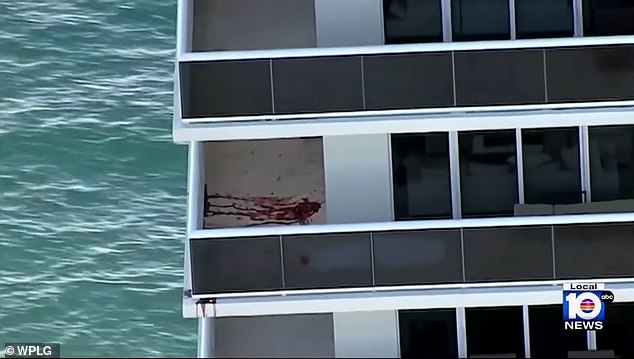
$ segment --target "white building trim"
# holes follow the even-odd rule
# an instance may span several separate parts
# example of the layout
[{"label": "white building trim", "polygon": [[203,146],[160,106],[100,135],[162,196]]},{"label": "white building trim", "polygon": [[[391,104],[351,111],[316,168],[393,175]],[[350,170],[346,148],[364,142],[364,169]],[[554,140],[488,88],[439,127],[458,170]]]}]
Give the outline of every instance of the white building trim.
[{"label": "white building trim", "polygon": [[346,292],[331,290],[331,293],[305,293],[312,291],[305,290],[303,294],[287,295],[272,295],[260,297],[241,296],[237,298],[215,296],[215,303],[196,304],[196,300],[186,300],[186,317],[201,317],[203,311],[201,307],[205,306],[205,315],[219,317],[321,313],[413,309],[424,309],[507,306],[562,304],[562,283],[567,282],[597,282],[606,283],[606,288],[615,293],[615,302],[634,302],[634,277],[625,279],[593,279],[574,281],[547,281],[500,283],[490,283],[486,286],[463,284],[450,289],[445,286],[419,286],[427,289],[409,289],[401,287],[393,287],[389,290],[358,292]]},{"label": "white building trim", "polygon": [[[252,121],[253,118],[237,117],[218,119],[196,119],[195,123],[182,122],[174,119],[173,138],[175,142],[251,139],[284,138],[342,135],[400,133],[412,133],[528,128],[541,128],[579,126],[624,125],[634,123],[634,101],[617,102],[583,103],[547,105],[509,106],[420,110],[369,111],[368,112],[309,115],[294,115],[276,119],[285,121]],[[456,111],[443,113],[437,111]]]},{"label": "white building trim", "polygon": [[193,23],[193,0],[179,0],[177,3],[177,20],[176,53],[177,59],[190,51],[191,51],[192,37],[192,28],[191,24]]},{"label": "white building trim", "polygon": [[255,50],[235,51],[198,52],[179,53],[179,62],[260,59],[300,57],[339,56],[382,54],[421,52],[484,50],[517,49],[606,45],[634,44],[634,34],[624,36],[582,37],[535,39],[480,41],[398,44],[370,46],[335,47],[288,49]]},{"label": "white building trim", "polygon": [[368,118],[379,117],[414,116],[437,115],[451,115],[456,116],[478,114],[496,115],[513,114],[521,114],[529,111],[562,110],[584,110],[588,109],[601,110],[612,108],[631,108],[634,104],[632,100],[624,101],[607,101],[576,103],[566,103],[518,105],[475,106],[415,109],[375,110],[317,113],[280,114],[218,117],[194,118],[183,118],[182,122],[186,124],[214,123],[252,121],[266,121],[265,125],[270,125],[270,121],[293,120],[304,120],[308,119],[315,120],[344,119],[365,122]]},{"label": "white building trim", "polygon": [[190,239],[234,238],[239,237],[298,235],[310,235],[314,234],[401,231],[461,228],[503,227],[516,226],[534,226],[576,224],[616,223],[629,222],[634,222],[634,212],[627,213],[603,213],[597,214],[563,215],[529,216],[481,218],[453,219],[425,220],[399,221],[343,224],[332,224],[290,225],[211,229],[202,229],[193,231],[189,234]]}]

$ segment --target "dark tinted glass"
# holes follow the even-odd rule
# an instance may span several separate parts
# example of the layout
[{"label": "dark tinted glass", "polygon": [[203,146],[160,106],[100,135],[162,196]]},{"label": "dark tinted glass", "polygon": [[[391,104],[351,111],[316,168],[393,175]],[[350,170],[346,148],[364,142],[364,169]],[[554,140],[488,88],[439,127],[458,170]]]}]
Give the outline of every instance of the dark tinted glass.
[{"label": "dark tinted glass", "polygon": [[615,354],[622,358],[630,358],[634,357],[634,327],[632,324],[634,321],[634,303],[614,303],[606,305],[605,312],[604,328],[597,331],[597,350],[614,350]]},{"label": "dark tinted glass", "polygon": [[439,53],[428,53],[396,54],[365,56],[363,62],[366,109],[370,110],[379,109],[402,109],[432,107],[445,107],[454,105],[453,71],[452,56],[451,52],[441,52]]},{"label": "dark tinted glass", "polygon": [[573,36],[574,32],[572,0],[515,0],[516,20],[516,32],[517,38],[538,38],[561,37]]},{"label": "dark tinted glass", "polygon": [[588,278],[631,277],[634,272],[634,262],[631,257],[634,252],[634,223],[608,223],[607,224],[583,225],[559,225],[554,228],[555,261],[557,278]]},{"label": "dark tinted glass", "polygon": [[468,355],[478,355],[482,356],[496,354],[515,354],[517,358],[524,358],[524,351],[523,318],[522,307],[495,307],[491,308],[466,308],[465,312],[467,347]]},{"label": "dark tinted glass", "polygon": [[431,231],[418,231],[373,233],[375,280],[377,285],[440,283],[461,282],[463,278],[462,273],[462,255],[460,229],[453,230]]},{"label": "dark tinted glass", "polygon": [[553,279],[552,248],[552,237],[550,227],[531,226],[530,227],[496,228],[471,228],[463,230],[465,276],[467,281],[518,280],[543,279]]},{"label": "dark tinted glass", "polygon": [[459,132],[460,167],[461,199],[463,217],[494,216],[513,215],[514,203],[517,203],[517,174],[515,136],[515,130],[505,131],[471,132]]},{"label": "dark tinted glass", "polygon": [[206,239],[196,239],[190,240],[191,263],[193,294],[205,294],[278,289],[282,289],[282,270],[279,237],[258,237],[254,238]]},{"label": "dark tinted glass", "polygon": [[548,95],[548,102],[560,102],[626,100],[634,98],[634,47],[627,45],[615,45],[613,46],[594,46],[567,48],[555,48],[546,50],[546,64]]},{"label": "dark tinted glass", "polygon": [[568,351],[582,351],[586,349],[587,345],[587,333],[584,331],[579,331],[565,330],[562,321],[562,305],[546,305],[542,306],[529,306],[529,321],[531,357],[540,358],[567,357]]},{"label": "dark tinted glass", "polygon": [[583,0],[584,29],[584,36],[634,35],[634,3],[630,0]]},{"label": "dark tinted glass", "polygon": [[[592,195],[592,201],[608,201],[624,199],[634,199],[634,126],[609,126],[605,127],[589,127],[590,170]],[[623,208],[624,212],[634,210],[634,205],[629,208]]]},{"label": "dark tinted glass", "polygon": [[539,49],[522,49],[520,50],[494,50],[472,51],[459,51],[454,54],[455,70],[456,104],[460,106],[471,106],[525,104],[545,103],[544,69],[543,52]]},{"label": "dark tinted glass", "polygon": [[443,310],[415,310],[399,311],[399,323],[401,354],[402,358],[458,358],[457,345],[457,340],[456,317],[455,309],[445,309]]},{"label": "dark tinted glass", "polygon": [[538,129],[522,130],[522,142],[525,202],[529,204],[561,204],[580,203],[582,199],[580,176],[579,145],[579,139],[578,128],[560,128],[558,129]]},{"label": "dark tinted glass", "polygon": [[428,42],[439,42],[443,41],[442,27],[441,0],[383,0],[384,23],[385,29],[385,44]]},{"label": "dark tinted glass", "polygon": [[286,287],[295,289],[308,288],[327,288],[372,286],[372,280],[370,235],[366,233],[351,233],[347,234],[331,234],[284,236],[283,240],[284,272]]},{"label": "dark tinted glass", "polygon": [[280,114],[317,112],[331,112],[353,110],[363,110],[361,58],[357,56],[341,56],[337,57],[318,57],[274,59],[272,64],[274,100],[275,104],[274,111]]},{"label": "dark tinted glass", "polygon": [[451,218],[451,200],[449,162],[448,133],[428,133],[430,134],[398,135],[392,135],[393,171],[395,215],[397,220],[431,218]]},{"label": "dark tinted glass", "polygon": [[180,85],[184,100],[182,104],[182,117],[187,118],[212,117],[219,116],[258,115],[272,113],[270,62],[266,60],[250,60],[242,61],[180,62]]},{"label": "dark tinted glass", "polygon": [[468,41],[489,40],[510,39],[509,6],[508,0],[451,0],[451,7],[453,34],[453,41]]}]

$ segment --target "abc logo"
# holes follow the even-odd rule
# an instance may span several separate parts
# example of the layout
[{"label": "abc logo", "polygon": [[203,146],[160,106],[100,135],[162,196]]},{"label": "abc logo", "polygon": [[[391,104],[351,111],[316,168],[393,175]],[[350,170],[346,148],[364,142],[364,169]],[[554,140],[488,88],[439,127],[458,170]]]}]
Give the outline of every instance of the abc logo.
[{"label": "abc logo", "polygon": [[601,294],[600,298],[603,303],[612,303],[614,300],[614,294],[610,291],[603,291]]},{"label": "abc logo", "polygon": [[574,292],[568,294],[565,298],[568,303],[568,310],[567,317],[571,320],[579,319],[586,320],[593,320],[598,317],[602,317],[603,309],[604,304],[613,302],[614,296],[611,291],[605,291],[601,292],[582,292],[578,294]]}]

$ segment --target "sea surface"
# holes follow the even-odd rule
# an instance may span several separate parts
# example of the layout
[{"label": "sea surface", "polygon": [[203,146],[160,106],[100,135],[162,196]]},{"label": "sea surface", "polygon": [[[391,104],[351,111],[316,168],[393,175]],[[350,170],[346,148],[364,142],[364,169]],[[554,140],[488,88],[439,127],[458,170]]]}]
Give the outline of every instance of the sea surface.
[{"label": "sea surface", "polygon": [[186,205],[186,148],[171,142],[176,1],[123,0],[0,0],[0,354],[6,342],[61,342],[63,356],[195,356],[197,321],[182,319],[181,307]]}]

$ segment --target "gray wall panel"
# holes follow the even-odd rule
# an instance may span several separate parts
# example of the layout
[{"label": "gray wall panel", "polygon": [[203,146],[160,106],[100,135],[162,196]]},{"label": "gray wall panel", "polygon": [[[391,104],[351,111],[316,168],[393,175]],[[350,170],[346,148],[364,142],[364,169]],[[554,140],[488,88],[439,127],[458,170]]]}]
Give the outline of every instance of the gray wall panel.
[{"label": "gray wall panel", "polygon": [[307,315],[291,315],[244,317],[232,317],[216,318],[215,331],[216,357],[237,357],[288,358],[315,357],[330,358],[334,357],[334,339],[332,314],[309,314]]}]

